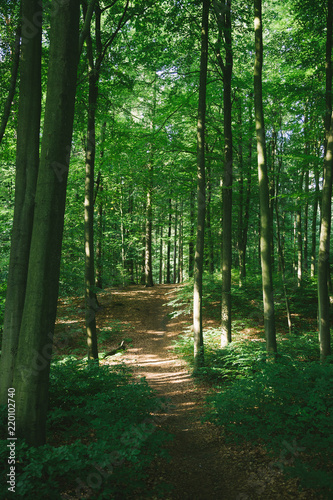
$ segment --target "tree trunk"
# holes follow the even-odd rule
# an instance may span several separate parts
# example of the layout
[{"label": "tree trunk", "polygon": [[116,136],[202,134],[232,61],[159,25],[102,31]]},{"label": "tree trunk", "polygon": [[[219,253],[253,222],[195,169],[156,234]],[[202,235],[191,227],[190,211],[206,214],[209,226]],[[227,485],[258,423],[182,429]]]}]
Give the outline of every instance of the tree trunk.
[{"label": "tree trunk", "polygon": [[152,204],[153,182],[153,166],[151,161],[148,165],[148,184],[146,200],[147,200],[146,210],[146,214],[145,251],[145,283],[146,287],[153,287],[152,261]]},{"label": "tree trunk", "polygon": [[[302,221],[301,212],[302,210],[301,201],[299,197],[298,202],[298,207],[296,216],[297,234],[297,283],[300,288],[302,284],[303,274],[303,250],[302,246],[303,241],[302,234]],[[301,193],[303,189],[303,180],[304,174],[303,169],[300,176],[299,192]]]},{"label": "tree trunk", "polygon": [[314,173],[315,177],[315,194],[313,206],[312,226],[311,231],[311,277],[315,277],[316,265],[315,267],[316,259],[316,254],[317,232],[317,221],[318,205],[320,193],[319,188],[319,173],[316,169]]},{"label": "tree trunk", "polygon": [[175,212],[175,216],[174,235],[174,242],[173,249],[174,247],[173,256],[173,283],[177,283],[177,239],[178,219],[178,206],[176,201]]},{"label": "tree trunk", "polygon": [[250,213],[251,188],[252,180],[251,176],[252,151],[252,129],[253,125],[252,116],[252,108],[250,105],[249,110],[249,139],[248,148],[247,171],[247,182],[246,189],[245,202],[242,202],[242,210],[243,214],[241,218],[242,222],[241,229],[241,235],[239,244],[240,246],[240,254],[239,259],[240,271],[239,282],[241,287],[246,277],[246,255],[248,232]]},{"label": "tree trunk", "polygon": [[194,194],[193,189],[191,189],[190,196],[190,235],[188,247],[189,255],[188,269],[189,277],[193,277],[194,263],[194,227],[195,223],[194,216]]},{"label": "tree trunk", "polygon": [[325,116],[326,148],[324,163],[324,178],[321,202],[321,219],[319,249],[318,264],[318,288],[319,330],[320,358],[322,362],[331,354],[330,335],[330,312],[329,281],[330,265],[329,261],[330,251],[331,211],[332,183],[333,155],[333,123],[331,90],[332,82],[332,66],[331,62],[332,52],[332,36],[333,0],[328,0],[327,4],[328,8],[327,23],[326,54],[326,112]]},{"label": "tree trunk", "polygon": [[[217,58],[223,73],[223,99],[224,121],[224,155],[225,159],[224,164],[222,188],[222,211],[223,215],[222,222],[222,290],[221,313],[221,346],[231,342],[231,278],[232,256],[232,163],[233,159],[232,142],[232,113],[231,86],[233,59],[232,48],[231,5],[231,0],[227,0],[222,9],[218,2],[214,3],[215,10],[218,22],[219,33],[218,37]],[[222,40],[224,40],[225,54],[225,63],[223,63],[222,57],[220,51]]]},{"label": "tree trunk", "polygon": [[331,220],[332,173],[333,161],[333,115],[332,117],[330,131],[327,138],[327,148],[324,165],[324,182],[322,191],[321,212],[321,223],[319,249],[318,266],[318,295],[319,317],[319,330],[320,354],[321,362],[325,360],[327,356],[331,354],[330,337],[330,309],[329,288],[328,284],[329,276],[329,262],[330,242]]},{"label": "tree trunk", "polygon": [[84,233],[85,255],[85,312],[86,334],[88,353],[88,359],[98,361],[97,332],[96,329],[96,312],[98,309],[95,287],[94,244],[94,180],[96,144],[95,131],[95,118],[97,105],[98,91],[98,72],[95,71],[92,50],[92,42],[89,34],[87,38],[88,63],[89,69],[88,78],[89,84],[87,136],[85,163],[85,190],[84,213]]},{"label": "tree trunk", "polygon": [[271,239],[272,223],[270,215],[269,196],[269,184],[267,170],[264,121],[262,97],[262,73],[263,55],[262,32],[261,0],[254,0],[255,51],[254,80],[255,116],[257,144],[259,188],[260,210],[260,247],[264,311],[264,319],[266,343],[266,348],[268,353],[275,353],[277,349],[276,343],[275,322],[273,291],[272,268],[271,255]]},{"label": "tree trunk", "polygon": [[98,209],[97,232],[96,257],[96,287],[103,290],[103,232],[104,234],[103,227],[104,212],[103,195],[103,178],[100,170],[99,172],[99,178],[100,176],[99,186],[100,196],[98,204]]},{"label": "tree trunk", "polygon": [[171,240],[172,220],[172,201],[170,197],[169,202],[169,213],[168,230],[167,251],[167,268],[166,283],[169,284],[171,283],[171,270],[170,266],[171,246]]},{"label": "tree trunk", "polygon": [[[7,400],[7,388],[12,387],[12,383],[25,297],[30,249],[33,222],[36,186],[39,161],[39,144],[41,101],[41,27],[37,27],[35,36],[26,40],[21,52],[20,75],[20,88],[17,135],[15,192],[15,204],[11,243],[9,268],[3,330],[2,353],[0,361],[0,404],[5,404]],[[37,0],[24,0],[22,4],[22,16],[30,23],[41,10]]]},{"label": "tree trunk", "polygon": [[49,370],[57,305],[62,241],[67,182],[73,125],[78,57],[80,1],[74,0],[58,4],[57,12],[51,17],[50,50],[49,57],[47,92],[39,173],[37,184],[26,293],[21,326],[13,386],[16,390],[16,426],[17,436],[25,439],[32,447],[46,443],[46,419],[48,399]]},{"label": "tree trunk", "polygon": [[[21,20],[21,14],[19,22],[15,35],[15,41],[12,64],[11,73],[10,84],[7,98],[4,105],[4,110],[0,126],[0,146],[4,136],[11,108],[15,93],[20,57]],[[36,26],[36,30],[35,41],[28,39],[24,39],[30,46],[24,51],[26,55],[28,55],[30,47],[34,44],[40,43],[40,36],[42,24],[42,8],[33,0],[31,3],[30,8],[26,7],[28,2],[23,1],[21,5],[21,12],[23,7],[27,15],[23,14],[25,17],[25,22],[32,22],[34,19],[34,25],[36,25],[36,19],[40,20],[40,26]],[[38,47],[35,56],[35,61],[40,57],[40,50]],[[37,86],[36,92],[40,92],[40,82]],[[37,74],[33,76],[34,79],[38,78],[39,74],[37,70]],[[31,12],[35,17],[31,18]]]},{"label": "tree trunk", "polygon": [[194,284],[193,307],[194,358],[194,371],[204,364],[204,352],[202,322],[202,279],[203,275],[204,243],[205,207],[206,203],[205,198],[205,125],[206,103],[207,66],[208,56],[208,31],[209,9],[209,0],[203,0],[201,39],[200,81],[199,86],[198,120],[197,127],[197,220],[196,243],[194,263]]},{"label": "tree trunk", "polygon": [[182,283],[183,281],[183,199],[181,202],[181,206],[179,220],[179,235],[178,254],[178,283]]},{"label": "tree trunk", "polygon": [[159,269],[159,284],[162,284],[163,282],[163,225],[161,225],[160,230],[160,250]]},{"label": "tree trunk", "polygon": [[[98,192],[100,193],[98,200],[98,212],[97,233],[96,256],[96,287],[103,289],[103,239],[104,229],[103,225],[104,213],[103,186],[103,178],[101,170],[102,165],[101,166],[98,175],[96,185],[96,192],[95,196],[94,205],[95,205]],[[106,126],[106,122],[104,120],[102,127],[101,140],[100,163],[102,164],[104,155],[104,146]]]},{"label": "tree trunk", "polygon": [[[211,176],[210,161],[208,158],[207,165],[207,184],[206,211],[206,226],[207,244],[208,258],[207,260],[209,273],[212,274],[214,273],[214,255],[213,238],[211,226],[211,195],[212,191],[211,180]],[[206,153],[209,154],[207,143],[206,145]]]}]

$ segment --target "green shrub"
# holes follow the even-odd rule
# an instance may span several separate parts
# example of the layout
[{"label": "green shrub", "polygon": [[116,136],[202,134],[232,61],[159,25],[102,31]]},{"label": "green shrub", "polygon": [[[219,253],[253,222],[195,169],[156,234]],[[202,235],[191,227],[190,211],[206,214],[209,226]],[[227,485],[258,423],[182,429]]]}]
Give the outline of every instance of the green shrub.
[{"label": "green shrub", "polygon": [[[207,419],[222,427],[227,439],[235,441],[248,440],[254,443],[262,443],[277,456],[283,454],[283,459],[277,460],[276,464],[299,475],[306,486],[315,482],[326,494],[333,491],[333,470],[331,460],[331,452],[333,444],[333,366],[291,361],[282,356],[277,363],[272,364],[268,363],[251,378],[243,378],[235,381],[210,398]],[[286,454],[281,451],[285,447],[290,457],[285,463]]]},{"label": "green shrub", "polygon": [[[50,376],[50,406],[48,420],[49,443],[36,449],[29,447],[22,441],[17,441],[16,454],[16,470],[17,474],[16,493],[17,498],[38,499],[47,498],[61,499],[61,493],[65,491],[77,498],[86,495],[91,499],[114,498],[133,498],[134,492],[144,484],[145,468],[157,455],[163,455],[163,443],[169,437],[163,432],[158,430],[150,413],[158,411],[163,402],[156,398],[144,379],[134,380],[127,368],[123,366],[110,367],[80,362],[73,357],[68,357],[52,364]],[[5,466],[0,472],[5,478],[8,451],[6,437],[6,408],[1,408],[0,413],[1,436],[0,447],[0,462]],[[2,488],[0,498],[6,499],[7,488]]]}]

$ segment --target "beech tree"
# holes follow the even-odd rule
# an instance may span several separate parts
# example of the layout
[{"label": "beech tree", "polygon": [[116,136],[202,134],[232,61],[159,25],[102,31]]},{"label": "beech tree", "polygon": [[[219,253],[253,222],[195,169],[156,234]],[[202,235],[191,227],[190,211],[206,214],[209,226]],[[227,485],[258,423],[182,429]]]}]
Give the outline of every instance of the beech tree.
[{"label": "beech tree", "polygon": [[79,42],[79,0],[59,3],[51,17],[50,50],[47,95],[39,172],[37,184],[26,288],[13,381],[13,386],[16,390],[16,425],[17,435],[25,438],[28,443],[35,446],[45,443],[49,368],[52,349],[52,341],[57,304],[61,249],[67,181],[72,132]]},{"label": "beech tree", "polygon": [[264,118],[262,96],[262,76],[263,54],[262,29],[262,9],[261,0],[254,0],[255,51],[254,76],[255,123],[256,127],[258,166],[259,189],[260,205],[260,245],[264,312],[264,319],[266,343],[267,353],[275,353],[277,349],[276,342],[272,271],[271,252],[271,239],[272,223],[269,202],[269,184],[267,170],[266,148],[265,137]]},{"label": "beech tree", "polygon": [[[7,399],[7,389],[12,386],[15,363],[18,346],[21,323],[26,292],[28,268],[35,202],[35,195],[39,161],[39,144],[41,101],[41,45],[42,25],[41,20],[42,12],[38,1],[22,0],[22,17],[25,23],[31,23],[35,28],[34,32],[24,33],[24,41],[22,45],[20,67],[19,110],[17,136],[15,192],[15,205],[11,244],[11,248],[4,319],[2,350],[0,361],[0,402],[4,403]],[[37,26],[33,24],[36,18],[39,22]]]},{"label": "beech tree", "polygon": [[204,256],[204,237],[205,215],[206,202],[205,197],[205,125],[206,103],[207,62],[208,60],[208,31],[209,9],[209,0],[203,0],[201,39],[200,77],[199,90],[198,118],[197,127],[197,223],[196,242],[194,264],[194,287],[193,310],[194,357],[194,369],[196,370],[203,365],[204,359],[203,332],[202,331],[202,279]]},{"label": "beech tree", "polygon": [[331,354],[330,335],[330,312],[329,279],[330,269],[329,265],[331,222],[332,175],[333,163],[333,116],[329,114],[332,113],[332,64],[331,60],[332,54],[332,33],[333,11],[333,0],[328,0],[327,5],[327,31],[326,54],[326,99],[325,130],[326,134],[325,141],[324,178],[321,203],[321,223],[318,262],[318,299],[319,313],[318,315],[319,325],[320,357],[323,362],[327,356]]},{"label": "beech tree", "polygon": [[[227,0],[223,2],[214,1],[214,5],[218,27],[218,37],[216,53],[218,63],[222,72],[223,78],[223,101],[224,123],[224,163],[222,189],[222,217],[223,223],[222,240],[222,292],[221,315],[222,324],[221,341],[221,346],[231,342],[231,278],[232,256],[232,163],[233,159],[232,130],[232,97],[231,92],[232,68],[233,64],[231,22],[231,0]],[[225,51],[225,60],[224,62],[221,53],[221,49],[222,41]]]}]

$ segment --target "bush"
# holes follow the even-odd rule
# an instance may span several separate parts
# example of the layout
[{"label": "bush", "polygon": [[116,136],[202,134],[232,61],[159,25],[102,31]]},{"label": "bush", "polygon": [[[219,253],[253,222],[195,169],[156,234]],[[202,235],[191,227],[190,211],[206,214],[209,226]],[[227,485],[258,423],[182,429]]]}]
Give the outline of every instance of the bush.
[{"label": "bush", "polygon": [[[48,419],[48,427],[49,443],[38,448],[27,447],[26,443],[17,441],[16,454],[16,496],[20,498],[35,499],[43,498],[60,499],[63,492],[69,493],[69,498],[78,498],[82,496],[93,499],[112,498],[134,498],[136,490],[144,485],[145,467],[158,455],[163,455],[162,444],[169,437],[157,428],[150,413],[155,412],[160,408],[163,402],[155,397],[145,380],[133,380],[129,371],[123,366],[109,367],[76,361],[72,356],[52,364],[50,376],[50,407]],[[0,415],[1,435],[3,439],[0,443],[0,464],[7,464],[7,452],[5,408],[1,408]],[[6,499],[7,488],[3,488],[0,497]],[[5,468],[0,473],[4,477],[7,472]]]},{"label": "bush", "polygon": [[325,494],[333,492],[333,470],[331,460],[331,452],[333,444],[333,366],[314,363],[291,362],[282,356],[278,362],[273,364],[268,363],[252,377],[236,380],[221,391],[210,398],[207,419],[222,427],[227,439],[235,441],[248,440],[254,443],[262,443],[277,456],[280,452],[280,460],[275,463],[285,470],[300,476],[304,486],[320,487]]}]

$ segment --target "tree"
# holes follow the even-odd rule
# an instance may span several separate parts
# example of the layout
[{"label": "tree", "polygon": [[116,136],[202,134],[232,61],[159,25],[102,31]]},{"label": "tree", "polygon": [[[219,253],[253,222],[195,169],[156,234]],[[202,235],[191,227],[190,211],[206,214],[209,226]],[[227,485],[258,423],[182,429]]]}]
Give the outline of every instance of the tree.
[{"label": "tree", "polygon": [[193,308],[194,357],[194,371],[204,364],[204,353],[202,323],[202,280],[204,256],[204,236],[205,214],[205,125],[206,103],[207,66],[208,56],[208,31],[209,9],[209,0],[203,0],[201,38],[200,80],[199,87],[198,121],[197,124],[197,222],[196,243],[194,263],[194,285]]},{"label": "tree", "polygon": [[[21,31],[22,17],[21,13],[23,0],[20,3],[20,18],[16,29],[15,38],[14,50],[13,54],[11,72],[10,85],[7,98],[4,106],[4,110],[0,125],[0,144],[1,144],[6,128],[7,123],[10,115],[10,112],[15,93],[16,87],[17,78],[19,66],[21,43],[20,44],[21,35]],[[22,24],[30,23],[34,21],[36,25],[36,17],[32,18],[30,16],[31,12],[27,12],[28,16],[23,18],[25,22]],[[40,7],[38,7],[38,11],[35,10],[33,13],[38,15],[41,21],[42,13]],[[40,33],[41,23],[37,30],[36,34]],[[30,8],[34,9],[36,8],[34,3],[32,3]],[[29,42],[29,37],[27,40],[25,37],[25,42]],[[38,51],[36,55],[38,58]],[[25,11],[27,8],[25,5]],[[36,76],[38,77],[38,73]]]},{"label": "tree", "polygon": [[[233,61],[232,46],[231,9],[231,0],[226,0],[222,2],[215,1],[214,5],[218,26],[217,59],[223,75],[223,100],[224,122],[224,164],[222,190],[222,211],[223,215],[222,248],[222,281],[221,324],[221,346],[231,342],[231,278],[232,256],[232,163],[233,159],[232,130],[232,105],[231,86]],[[224,63],[221,54],[221,48],[222,40],[225,50],[225,61]]]},{"label": "tree", "polygon": [[[14,369],[26,291],[28,267],[35,202],[35,195],[39,161],[39,144],[41,101],[41,22],[35,29],[33,36],[26,36],[25,41],[22,45],[20,67],[19,110],[17,137],[15,193],[15,205],[11,244],[11,248],[4,320],[2,351],[0,363],[0,402],[7,402],[7,389],[12,386]],[[38,1],[22,0],[22,19],[33,26],[34,19],[40,19],[41,9]]]},{"label": "tree", "polygon": [[272,223],[270,215],[269,196],[269,187],[267,167],[265,137],[264,118],[262,98],[262,76],[263,54],[262,29],[262,9],[261,0],[254,0],[255,51],[254,74],[255,123],[256,127],[258,166],[260,209],[260,245],[262,276],[263,299],[264,307],[264,319],[266,343],[266,348],[268,353],[275,353],[277,349],[276,343],[275,322],[273,290],[272,268],[271,255],[271,239]]},{"label": "tree", "polygon": [[[332,81],[332,65],[331,61],[332,53],[332,33],[333,11],[333,0],[328,0],[327,7],[327,31],[326,54],[326,111],[325,116],[326,148],[324,163],[324,180],[322,192],[321,207],[321,223],[318,262],[318,281],[319,331],[320,353],[321,362],[325,360],[327,356],[331,354],[330,337],[330,308],[329,287],[328,283],[330,270],[329,267],[330,242],[331,222],[332,173],[333,165],[333,124],[331,91]],[[331,119],[328,115],[331,110]]]},{"label": "tree", "polygon": [[39,171],[36,192],[34,216],[26,290],[13,383],[16,390],[16,425],[17,435],[24,438],[30,444],[36,446],[45,443],[49,370],[58,294],[60,262],[67,181],[73,124],[79,39],[79,0],[59,3],[51,18],[50,47],[46,105]]}]

